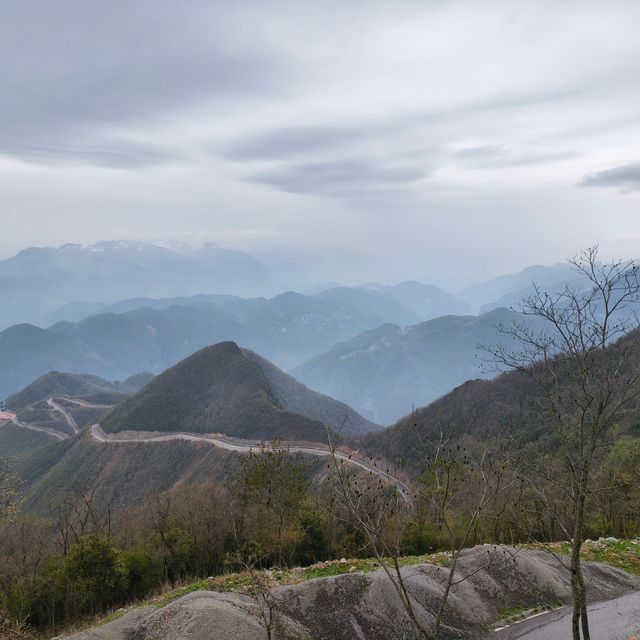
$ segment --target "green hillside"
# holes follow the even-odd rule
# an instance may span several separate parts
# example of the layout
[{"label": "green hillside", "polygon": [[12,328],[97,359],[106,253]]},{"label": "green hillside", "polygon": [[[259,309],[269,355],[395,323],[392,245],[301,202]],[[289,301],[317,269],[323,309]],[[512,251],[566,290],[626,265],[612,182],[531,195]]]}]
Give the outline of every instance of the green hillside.
[{"label": "green hillside", "polygon": [[79,374],[50,371],[40,377],[20,391],[7,398],[7,406],[14,411],[18,411],[29,405],[52,396],[84,397],[99,394],[119,392],[114,384],[102,378],[88,374]]},{"label": "green hillside", "polygon": [[336,428],[347,416],[351,416],[349,423],[355,431],[374,426],[344,406],[327,397],[311,392],[258,356],[242,350],[233,342],[224,342],[201,350],[156,377],[137,394],[112,411],[101,423],[105,431],[215,432],[250,439],[271,439],[277,437],[290,440],[326,441],[326,425]]}]

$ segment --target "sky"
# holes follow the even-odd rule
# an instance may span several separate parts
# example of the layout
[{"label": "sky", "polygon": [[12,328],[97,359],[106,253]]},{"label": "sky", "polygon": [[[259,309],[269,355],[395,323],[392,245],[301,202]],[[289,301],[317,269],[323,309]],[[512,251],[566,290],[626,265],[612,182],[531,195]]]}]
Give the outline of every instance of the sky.
[{"label": "sky", "polygon": [[0,24],[0,259],[27,247],[133,239],[172,244],[209,242],[250,252],[279,273],[314,282],[394,281],[415,278],[453,288],[530,265],[556,263],[597,242],[604,256],[640,257],[640,0],[483,0],[216,1],[118,0],[91,3],[84,0],[2,0]]}]

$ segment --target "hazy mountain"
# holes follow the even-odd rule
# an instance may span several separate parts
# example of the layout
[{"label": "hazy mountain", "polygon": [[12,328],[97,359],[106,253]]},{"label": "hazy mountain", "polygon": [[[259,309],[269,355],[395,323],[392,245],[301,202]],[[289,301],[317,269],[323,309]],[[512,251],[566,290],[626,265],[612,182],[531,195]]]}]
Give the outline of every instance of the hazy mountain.
[{"label": "hazy mountain", "polygon": [[69,244],[56,248],[29,248],[6,260],[0,261],[0,298],[4,301],[0,311],[0,329],[19,322],[38,322],[63,305],[70,303],[81,303],[94,312],[96,303],[106,303],[136,296],[158,297],[202,293],[219,293],[254,294],[262,291],[268,277],[266,269],[247,254],[207,245],[200,250],[184,254],[151,244],[138,242],[101,242],[90,246]]},{"label": "hazy mountain", "polygon": [[113,383],[118,390],[128,394],[134,394],[151,381],[156,376],[149,372],[142,372],[130,376],[124,380],[120,381],[116,381]]},{"label": "hazy mountain", "polygon": [[495,373],[483,367],[482,356],[477,347],[482,344],[494,344],[504,339],[496,328],[497,324],[509,325],[518,315],[506,309],[499,309],[480,316],[446,316],[405,328],[390,324],[365,332],[292,370],[292,374],[310,387],[339,399],[379,423],[388,424],[411,411],[412,406],[422,406],[442,395],[466,380],[479,377],[492,377]]},{"label": "hazy mountain", "polygon": [[99,373],[105,377],[112,377],[113,369],[86,345],[67,335],[41,329],[25,323],[8,328],[0,333],[0,399],[16,392],[44,373],[53,370]]},{"label": "hazy mountain", "polygon": [[345,432],[351,433],[367,431],[377,427],[344,405],[330,398],[311,391],[254,353],[240,349],[234,342],[225,342],[201,350],[159,375],[135,395],[112,411],[101,423],[105,431],[114,432],[131,430],[150,431],[216,432],[251,439],[272,439],[278,436],[289,440],[326,441],[326,425],[337,429],[346,419]]},{"label": "hazy mountain", "polygon": [[407,324],[407,319],[416,322],[450,314],[462,314],[469,313],[469,304],[453,296],[437,286],[413,281],[406,281],[394,285],[388,286],[375,283],[368,283],[352,287],[334,287],[318,293],[313,296],[320,299],[331,298],[335,299],[342,296],[361,301],[370,308],[376,304],[380,310],[385,311],[390,321],[395,321],[390,312],[395,306],[399,319],[396,321],[400,324]]},{"label": "hazy mountain", "polygon": [[339,287],[311,297],[289,291],[272,298],[246,299],[229,295],[201,295],[157,299],[133,298],[106,306],[106,311],[75,322],[61,321],[44,330],[28,325],[19,328],[11,327],[0,334],[12,343],[6,354],[12,357],[0,359],[0,397],[13,393],[47,371],[56,370],[94,374],[107,379],[121,379],[143,370],[157,373],[204,346],[227,340],[239,342],[259,352],[279,366],[288,369],[363,331],[390,321],[402,324],[414,323],[417,315],[391,296]]},{"label": "hazy mountain", "polygon": [[[454,438],[467,437],[480,441],[490,438],[505,429],[525,442],[534,442],[549,435],[549,429],[552,419],[541,387],[527,375],[519,372],[508,372],[500,375],[491,380],[474,379],[466,382],[432,403],[400,419],[394,426],[361,436],[349,437],[349,444],[376,456],[383,457],[403,466],[411,473],[423,472],[424,450],[420,445],[420,439],[437,438],[442,430]],[[634,397],[615,424],[623,436],[618,442],[634,442],[640,434],[638,415],[640,408],[640,399]],[[610,371],[620,358],[620,349],[632,348],[629,353],[630,369],[636,371],[640,365],[640,352],[636,335],[630,334],[608,348],[603,357],[611,359],[611,367],[602,369]],[[572,381],[571,370],[569,365],[555,382],[561,390],[567,381]],[[549,445],[551,451],[563,451],[550,440]]]},{"label": "hazy mountain", "polygon": [[[226,273],[231,280],[230,285],[245,288],[248,282],[260,285],[265,283],[268,277],[268,270],[252,256],[242,252],[221,248],[211,243],[206,243],[199,248],[192,250],[188,248],[180,252],[189,256],[200,264],[219,273]],[[223,286],[220,291],[226,290]]]},{"label": "hazy mountain", "polygon": [[491,280],[473,285],[459,292],[458,297],[467,302],[471,307],[473,312],[488,311],[501,306],[509,307],[517,303],[522,297],[530,292],[532,283],[536,283],[547,290],[558,291],[567,283],[578,280],[575,269],[566,263],[562,263],[550,266],[533,265],[515,273],[503,275]]},{"label": "hazy mountain", "polygon": [[59,323],[49,329],[70,336],[86,345],[119,374],[113,377],[124,377],[140,370],[158,372],[204,346],[230,338],[237,338],[243,335],[244,330],[241,325],[214,308],[205,308],[175,306],[162,310],[155,310],[146,308],[136,309],[123,314],[109,313],[90,317],[78,323]]},{"label": "hazy mountain", "polygon": [[383,287],[376,290],[381,295],[388,294],[415,313],[422,321],[446,315],[462,315],[470,313],[470,307],[468,303],[455,297],[437,286],[413,281],[406,281],[393,286]]}]

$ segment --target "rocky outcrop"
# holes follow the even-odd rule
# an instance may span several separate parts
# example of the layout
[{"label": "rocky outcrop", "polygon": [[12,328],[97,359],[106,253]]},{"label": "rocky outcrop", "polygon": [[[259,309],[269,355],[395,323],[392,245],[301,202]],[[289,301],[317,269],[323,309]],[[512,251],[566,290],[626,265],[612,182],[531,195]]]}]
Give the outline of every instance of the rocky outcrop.
[{"label": "rocky outcrop", "polygon": [[[273,594],[279,603],[274,620],[272,637],[277,640],[418,640],[420,636],[408,618],[393,585],[382,569],[368,574],[351,573],[279,588]],[[460,562],[456,580],[464,579],[455,586],[447,603],[441,639],[480,638],[488,634],[504,609],[567,602],[570,596],[569,572],[558,559],[546,552],[484,545],[468,551]],[[268,637],[258,600],[247,595],[199,591],[189,594],[160,609],[138,609],[111,623],[71,636],[76,640],[263,640]],[[415,603],[415,611],[424,627],[431,627],[449,570],[427,564],[403,568],[406,583]],[[640,582],[625,572],[600,563],[585,563],[585,577],[591,601],[603,601],[640,589]]]}]

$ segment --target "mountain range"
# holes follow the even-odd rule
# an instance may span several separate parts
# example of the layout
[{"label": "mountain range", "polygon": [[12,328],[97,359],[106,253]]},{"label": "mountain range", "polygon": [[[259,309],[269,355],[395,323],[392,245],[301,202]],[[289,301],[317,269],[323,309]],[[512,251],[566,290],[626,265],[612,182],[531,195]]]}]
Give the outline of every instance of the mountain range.
[{"label": "mountain range", "polygon": [[[204,346],[227,340],[234,340],[262,354],[281,367],[288,369],[363,331],[391,321],[405,326],[423,319],[417,309],[435,314],[458,303],[430,287],[416,283],[406,283],[382,292],[343,288],[331,289],[309,297],[290,291],[271,298],[246,299],[228,295],[211,295],[158,299],[133,299],[112,304],[103,312],[75,322],[59,321],[45,330],[29,324],[12,326],[0,333],[0,397],[11,394],[49,370],[91,373],[109,379],[121,379],[142,370],[157,373]],[[406,303],[394,297],[397,290]]]},{"label": "mountain range", "polygon": [[[151,380],[142,389],[99,418],[104,436],[97,437],[89,427],[63,440],[23,447],[15,453],[15,469],[24,480],[28,506],[43,511],[62,490],[74,482],[86,483],[98,480],[108,486],[115,503],[132,502],[182,482],[221,481],[243,453],[233,447],[241,443],[282,437],[285,441],[315,443],[316,447],[326,446],[327,429],[344,432],[343,444],[361,459],[387,460],[410,476],[420,474],[424,463],[424,443],[444,433],[453,437],[454,441],[484,442],[506,427],[516,437],[533,444],[546,436],[549,421],[539,387],[522,373],[504,373],[491,380],[471,379],[437,400],[408,414],[391,427],[381,428],[334,399],[313,392],[254,353],[228,341],[201,350]],[[618,425],[626,438],[638,436],[637,400]],[[93,378],[74,379],[84,393],[101,385]],[[40,397],[32,391],[43,387],[44,381],[17,395],[28,400]],[[0,428],[0,444],[6,433],[23,432],[31,437],[25,430],[7,426]],[[640,352],[636,346],[632,354],[633,366],[640,364]],[[617,346],[612,345],[603,357],[617,358]],[[321,473],[322,464],[318,457],[310,473]],[[210,441],[218,433],[231,447]]]},{"label": "mountain range", "polygon": [[107,241],[85,246],[70,243],[57,248],[35,247],[26,249],[11,258],[0,261],[0,329],[23,322],[46,323],[48,315],[67,303],[83,303],[95,309],[103,304],[138,296],[153,296],[190,295],[200,293],[217,293],[256,294],[262,292],[269,282],[268,270],[248,254],[221,248],[208,244],[196,250],[182,248],[180,252],[148,243]]}]

